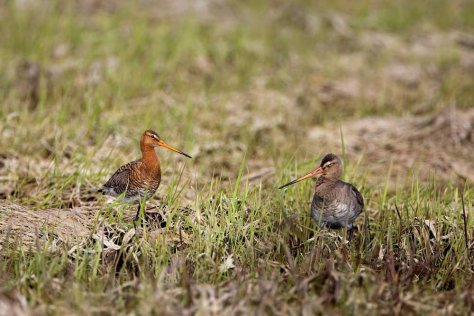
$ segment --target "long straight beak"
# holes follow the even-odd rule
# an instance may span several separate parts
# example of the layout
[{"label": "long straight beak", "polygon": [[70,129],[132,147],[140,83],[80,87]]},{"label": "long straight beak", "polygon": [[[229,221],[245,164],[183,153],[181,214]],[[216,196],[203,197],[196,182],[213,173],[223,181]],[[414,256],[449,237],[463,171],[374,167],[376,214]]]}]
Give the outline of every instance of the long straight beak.
[{"label": "long straight beak", "polygon": [[193,158],[191,156],[185,153],[170,145],[166,143],[162,140],[161,139],[158,143],[160,147],[161,146],[164,147],[178,153],[183,155],[189,158]]},{"label": "long straight beak", "polygon": [[321,174],[323,171],[324,170],[320,167],[316,169],[307,174],[292,181],[278,188],[281,189],[294,184],[311,177]]}]

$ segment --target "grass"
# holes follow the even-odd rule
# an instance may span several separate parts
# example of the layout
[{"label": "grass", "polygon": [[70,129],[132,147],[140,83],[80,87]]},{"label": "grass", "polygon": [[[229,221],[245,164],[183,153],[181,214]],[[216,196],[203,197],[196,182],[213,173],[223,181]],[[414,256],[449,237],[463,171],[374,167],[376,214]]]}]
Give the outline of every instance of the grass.
[{"label": "grass", "polygon": [[[363,117],[433,115],[453,101],[461,112],[472,108],[474,79],[469,70],[473,50],[458,44],[456,36],[467,36],[474,25],[470,2],[433,1],[428,5],[412,1],[353,2],[336,1],[276,3],[255,1],[212,3],[200,7],[163,4],[143,6],[110,2],[88,4],[57,1],[26,5],[8,1],[0,6],[0,202],[0,206],[14,204],[38,214],[56,210],[92,211],[87,237],[65,242],[55,227],[42,222],[31,243],[6,225],[0,226],[0,309],[46,314],[375,314],[426,313],[467,314],[474,308],[472,183],[442,177],[414,167],[400,173],[398,182],[392,182],[402,152],[390,153],[391,160],[373,162],[370,154],[354,147],[344,129],[348,121]],[[159,148],[164,181],[149,206],[166,213],[166,228],[146,227],[133,234],[132,208],[117,202],[109,204],[94,192],[118,166],[139,156],[138,137],[146,128],[153,128],[168,142],[195,157],[191,161]],[[280,192],[276,187],[309,170],[331,149],[344,156],[345,178],[361,190],[367,206],[357,221],[359,231],[350,242],[345,232],[318,228],[308,215],[313,182],[307,181]],[[306,133],[317,125],[331,128],[343,146],[324,148],[310,139]],[[0,218],[4,224],[12,221],[6,206]],[[374,169],[384,163],[383,174]],[[264,169],[268,174],[254,176]]]}]

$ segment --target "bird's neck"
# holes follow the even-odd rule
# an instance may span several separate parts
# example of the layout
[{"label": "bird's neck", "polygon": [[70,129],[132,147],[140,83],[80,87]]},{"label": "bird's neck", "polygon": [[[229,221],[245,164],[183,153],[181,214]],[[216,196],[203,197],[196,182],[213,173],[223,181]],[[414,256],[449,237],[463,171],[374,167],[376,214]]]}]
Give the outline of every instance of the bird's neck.
[{"label": "bird's neck", "polygon": [[156,153],[153,147],[151,146],[143,145],[142,143],[141,147],[142,157],[142,161],[144,166],[148,171],[153,172],[160,172],[160,162]]},{"label": "bird's neck", "polygon": [[317,180],[315,186],[315,190],[318,191],[330,188],[335,186],[339,180],[337,177],[322,175]]}]

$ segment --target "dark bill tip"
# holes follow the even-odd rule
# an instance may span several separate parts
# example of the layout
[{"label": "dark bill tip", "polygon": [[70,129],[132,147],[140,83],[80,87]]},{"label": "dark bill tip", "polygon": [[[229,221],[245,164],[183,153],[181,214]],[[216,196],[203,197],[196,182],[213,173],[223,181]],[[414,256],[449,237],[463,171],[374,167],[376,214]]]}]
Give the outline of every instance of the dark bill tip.
[{"label": "dark bill tip", "polygon": [[291,185],[297,182],[298,181],[292,181],[288,183],[279,187],[278,189],[282,189]]},{"label": "dark bill tip", "polygon": [[191,156],[183,152],[181,152],[179,153],[189,158],[193,158]]}]

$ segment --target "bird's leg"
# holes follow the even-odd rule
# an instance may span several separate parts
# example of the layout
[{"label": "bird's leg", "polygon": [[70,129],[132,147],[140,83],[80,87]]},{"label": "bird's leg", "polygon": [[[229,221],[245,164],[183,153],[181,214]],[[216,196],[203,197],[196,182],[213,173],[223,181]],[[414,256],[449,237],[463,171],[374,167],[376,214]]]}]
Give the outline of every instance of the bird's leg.
[{"label": "bird's leg", "polygon": [[138,205],[136,214],[133,221],[134,227],[136,230],[136,223],[139,219],[140,214],[141,204],[139,203]]},{"label": "bird's leg", "polygon": [[350,227],[348,227],[348,234],[349,232],[348,238],[349,243],[352,239],[355,233],[356,234],[358,232],[358,228],[355,226],[350,225]]},{"label": "bird's leg", "polygon": [[347,231],[348,233],[348,239],[346,239],[350,242],[351,242],[353,235],[353,230],[351,226]]}]

